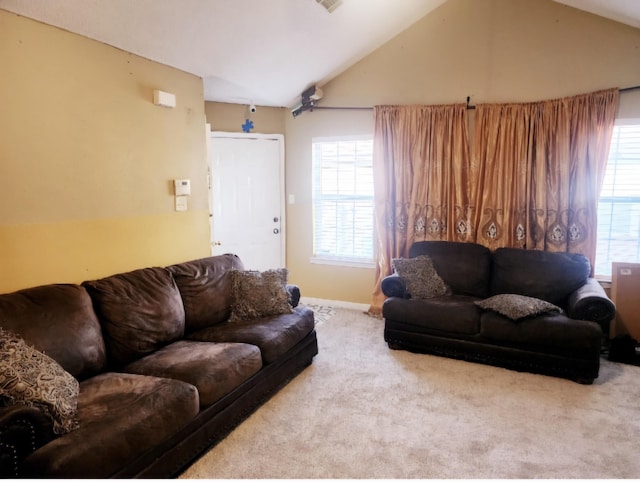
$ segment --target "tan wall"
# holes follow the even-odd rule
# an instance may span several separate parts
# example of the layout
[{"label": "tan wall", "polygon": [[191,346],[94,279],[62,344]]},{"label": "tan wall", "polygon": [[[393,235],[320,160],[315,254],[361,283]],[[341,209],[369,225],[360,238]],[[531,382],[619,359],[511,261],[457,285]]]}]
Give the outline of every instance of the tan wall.
[{"label": "tan wall", "polygon": [[[202,79],[76,35],[0,10],[0,292],[53,282],[77,282],[140,267],[169,264],[209,254],[205,121]],[[175,178],[191,178],[192,191],[187,212],[175,212],[171,180]],[[155,88],[176,94],[177,108],[171,109],[153,106],[152,93]]]},{"label": "tan wall", "polygon": [[[320,106],[372,106],[382,104],[423,104],[464,103],[469,95],[472,103],[491,102],[532,101],[581,94],[605,88],[640,85],[640,30],[570,8],[549,0],[450,0],[325,86]],[[308,262],[312,254],[311,193],[311,139],[315,136],[372,133],[373,123],[371,111],[316,111],[304,113],[295,119],[286,117],[287,191],[296,194],[297,205],[288,206],[287,261],[293,280],[300,285],[304,296],[363,303],[369,303],[374,281],[374,270],[315,265]],[[640,92],[621,94],[620,115],[640,118]]]},{"label": "tan wall", "polygon": [[345,111],[337,114],[333,111],[317,110],[312,112],[305,112],[294,119],[289,112],[286,121],[285,150],[286,154],[286,183],[287,195],[294,194],[295,204],[287,204],[287,266],[290,272],[290,280],[300,286],[302,295],[306,297],[361,303],[366,303],[370,301],[373,284],[373,269],[314,264],[310,262],[313,252],[312,183],[311,160],[311,145],[313,137],[327,137],[345,135],[372,134],[372,111]]},{"label": "tan wall", "polygon": [[211,131],[238,132],[243,132],[242,126],[247,118],[250,118],[254,126],[250,133],[269,134],[285,134],[285,127],[284,114],[291,111],[282,108],[257,106],[256,113],[250,113],[247,105],[233,104],[207,101],[205,104],[205,112],[207,121],[211,126]]},{"label": "tan wall", "polygon": [[[163,265],[209,254],[204,127],[205,117],[214,130],[239,132],[246,116],[246,106],[204,102],[199,78],[110,47],[0,10],[0,275],[0,292],[51,282],[76,282],[143,266]],[[473,103],[538,100],[588,92],[602,88],[639,85],[640,31],[546,0],[451,0],[325,86],[321,106],[368,106],[390,104],[464,102],[469,95]],[[255,133],[286,133],[286,193],[295,195],[296,203],[287,207],[287,261],[292,281],[300,285],[304,296],[362,303],[370,301],[374,270],[312,264],[311,143],[312,137],[372,133],[372,111],[307,111],[294,120],[287,109],[259,107],[252,117]],[[188,213],[175,213],[170,183],[172,178],[190,178],[193,184]],[[621,95],[620,116],[640,118],[640,91]],[[155,88],[175,93],[177,109],[153,107],[150,95]]]}]

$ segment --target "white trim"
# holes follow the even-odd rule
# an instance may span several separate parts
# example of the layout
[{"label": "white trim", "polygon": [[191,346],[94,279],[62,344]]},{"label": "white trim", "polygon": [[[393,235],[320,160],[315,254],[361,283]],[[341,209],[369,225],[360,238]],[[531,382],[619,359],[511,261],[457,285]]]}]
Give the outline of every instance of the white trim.
[{"label": "white trim", "polygon": [[369,309],[370,305],[366,304],[343,301],[322,299],[305,297],[300,297],[300,304],[309,304],[342,308],[366,311],[370,310]]},{"label": "white trim", "polygon": [[253,133],[235,132],[215,131],[211,131],[212,137],[231,138],[241,138],[248,139],[252,138],[267,139],[278,140],[284,142],[284,134],[267,134]]},{"label": "white trim", "polygon": [[350,259],[335,257],[319,257],[315,256],[310,258],[309,262],[313,264],[328,265],[349,267],[364,268],[368,268],[372,269],[376,266],[374,260],[367,260],[359,261],[361,260]]},{"label": "white trim", "polygon": [[360,135],[335,136],[319,137],[312,137],[312,143],[321,142],[334,142],[343,141],[345,142],[357,140],[373,140],[373,134],[364,134]]}]

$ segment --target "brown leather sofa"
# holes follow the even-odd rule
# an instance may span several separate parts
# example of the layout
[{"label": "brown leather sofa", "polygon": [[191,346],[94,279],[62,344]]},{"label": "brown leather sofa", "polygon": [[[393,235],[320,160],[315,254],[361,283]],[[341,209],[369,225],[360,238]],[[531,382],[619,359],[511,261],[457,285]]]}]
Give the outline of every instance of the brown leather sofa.
[{"label": "brown leather sofa", "polygon": [[[582,255],[507,248],[501,248],[492,252],[480,244],[439,241],[423,241],[412,244],[408,258],[428,257],[440,278],[448,288],[448,292],[428,299],[413,299],[407,291],[407,282],[396,272],[382,280],[382,291],[387,296],[382,311],[385,322],[384,336],[390,348],[445,356],[518,370],[557,376],[588,384],[598,377],[601,349],[608,338],[610,322],[615,314],[615,307],[598,282],[589,276],[591,263]],[[498,294],[519,295],[545,301],[560,309],[512,319],[498,311],[479,306]]]},{"label": "brown leather sofa", "polygon": [[244,268],[236,255],[222,255],[186,262],[163,268],[147,268],[78,284],[52,284],[0,295],[0,326],[21,336],[27,343],[52,358],[79,381],[78,428],[62,435],[53,434],[51,421],[37,408],[22,405],[0,406],[0,468],[3,477],[58,478],[155,478],[176,476],[197,457],[221,439],[271,395],[311,363],[318,350],[312,310],[298,305],[300,293],[295,285],[287,285],[292,307],[290,312],[244,322],[230,322],[232,282],[228,273]]}]

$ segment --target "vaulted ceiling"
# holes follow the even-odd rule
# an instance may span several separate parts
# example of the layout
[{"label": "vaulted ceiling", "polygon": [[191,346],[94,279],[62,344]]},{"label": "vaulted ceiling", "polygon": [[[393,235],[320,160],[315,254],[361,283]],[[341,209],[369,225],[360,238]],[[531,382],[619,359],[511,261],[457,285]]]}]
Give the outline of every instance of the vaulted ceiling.
[{"label": "vaulted ceiling", "polygon": [[[311,85],[322,85],[448,0],[28,0],[0,0],[0,8],[91,38],[141,56],[203,77],[205,100],[233,103],[290,107],[299,100],[301,92]],[[640,0],[553,0],[558,2],[640,28]]]}]

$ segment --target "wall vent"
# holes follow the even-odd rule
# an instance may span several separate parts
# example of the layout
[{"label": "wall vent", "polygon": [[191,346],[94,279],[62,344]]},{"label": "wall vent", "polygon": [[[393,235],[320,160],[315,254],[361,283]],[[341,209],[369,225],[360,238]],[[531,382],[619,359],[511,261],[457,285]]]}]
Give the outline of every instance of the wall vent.
[{"label": "wall vent", "polygon": [[319,4],[323,6],[329,13],[331,13],[338,7],[342,4],[342,0],[316,0]]}]

